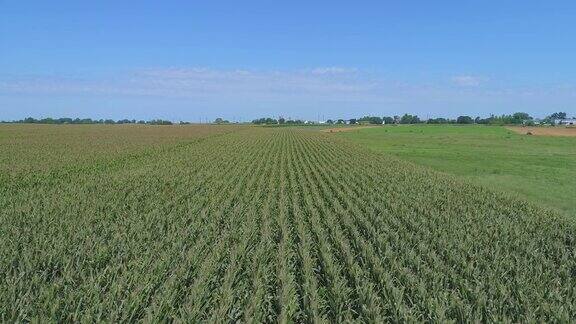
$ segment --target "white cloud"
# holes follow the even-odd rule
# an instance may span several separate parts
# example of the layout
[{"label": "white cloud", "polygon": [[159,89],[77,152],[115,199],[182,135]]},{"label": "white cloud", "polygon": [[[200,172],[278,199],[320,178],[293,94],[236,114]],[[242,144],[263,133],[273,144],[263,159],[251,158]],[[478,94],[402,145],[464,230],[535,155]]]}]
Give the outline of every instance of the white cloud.
[{"label": "white cloud", "polygon": [[466,87],[475,87],[480,86],[485,80],[486,82],[486,78],[476,76],[466,75],[461,75],[457,76],[452,76],[451,81],[455,84],[459,86]]},{"label": "white cloud", "polygon": [[319,68],[315,68],[310,70],[311,73],[316,75],[345,74],[354,73],[358,71],[358,70],[353,68],[333,67],[321,67]]},{"label": "white cloud", "polygon": [[374,84],[370,80],[357,77],[352,69],[348,69],[332,67],[307,70],[287,71],[229,70],[223,70],[204,68],[181,68],[149,69],[132,72],[125,76],[115,76],[107,78],[88,78],[81,80],[69,78],[18,78],[0,82],[0,91],[35,93],[67,93],[100,94],[147,95],[178,97],[220,97],[224,96],[235,97],[251,96],[255,97],[286,96],[338,96],[356,94],[362,94],[373,90]]},{"label": "white cloud", "polygon": [[416,81],[390,79],[363,70],[335,67],[323,67],[311,69],[280,70],[215,69],[194,67],[190,68],[172,68],[146,69],[103,76],[85,76],[81,78],[61,77],[0,77],[0,93],[20,100],[37,94],[61,96],[65,98],[81,98],[89,96],[106,98],[107,102],[121,102],[126,99],[162,105],[172,99],[196,105],[204,104],[205,109],[234,109],[226,107],[264,107],[269,110],[275,107],[284,107],[289,110],[295,107],[312,107],[329,111],[336,109],[347,112],[353,109],[365,109],[369,107],[375,112],[387,111],[421,113],[427,114],[435,109],[445,111],[451,107],[457,113],[465,112],[469,109],[487,109],[491,107],[501,107],[502,112],[508,112],[512,108],[522,110],[526,107],[532,107],[532,112],[557,103],[572,102],[576,94],[576,88],[570,85],[524,86],[494,82],[487,83],[488,78],[469,75],[464,75]]}]

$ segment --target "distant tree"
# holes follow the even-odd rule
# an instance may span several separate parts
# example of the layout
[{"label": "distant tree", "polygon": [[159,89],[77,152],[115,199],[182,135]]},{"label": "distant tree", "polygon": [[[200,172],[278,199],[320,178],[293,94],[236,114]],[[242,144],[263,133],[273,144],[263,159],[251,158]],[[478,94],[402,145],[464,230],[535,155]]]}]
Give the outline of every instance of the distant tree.
[{"label": "distant tree", "polygon": [[334,121],[330,119],[329,119],[325,122],[328,124],[334,124]]},{"label": "distant tree", "polygon": [[438,117],[440,118],[432,118],[427,120],[426,123],[429,124],[448,124],[452,121],[446,118]]},{"label": "distant tree", "polygon": [[529,120],[533,119],[532,118],[528,113],[521,112],[517,112],[512,115],[513,119],[524,121]]},{"label": "distant tree", "polygon": [[553,120],[558,119],[566,119],[567,115],[566,112],[557,112],[548,116],[548,118]]},{"label": "distant tree", "polygon": [[359,119],[358,120],[359,123],[378,124],[382,124],[382,119],[381,117],[371,116],[365,116]]},{"label": "distant tree", "polygon": [[405,114],[400,118],[400,124],[416,124],[420,122],[420,121],[419,117],[415,115]]},{"label": "distant tree", "polygon": [[298,119],[294,120],[289,119],[289,120],[286,121],[286,124],[294,125],[298,124],[302,124],[305,122],[303,121]]},{"label": "distant tree", "polygon": [[382,120],[384,124],[392,124],[394,123],[394,119],[391,117],[382,117]]},{"label": "distant tree", "polygon": [[524,124],[529,121],[534,119],[528,114],[523,112],[518,112],[513,114],[509,115],[504,114],[499,116],[492,115],[485,119],[477,118],[476,123],[480,124],[503,125],[515,125]]},{"label": "distant tree", "polygon": [[473,124],[474,122],[474,120],[469,116],[459,116],[456,121],[459,124]]},{"label": "distant tree", "polygon": [[148,121],[147,124],[152,125],[172,125],[173,123],[171,121],[159,119],[155,119]]},{"label": "distant tree", "polygon": [[286,122],[286,120],[282,117],[281,116],[278,120],[278,124],[285,124]]},{"label": "distant tree", "polygon": [[351,119],[349,119],[349,124],[356,124],[357,123],[357,119],[353,118]]},{"label": "distant tree", "polygon": [[494,115],[491,115],[491,116],[487,118],[483,118],[477,117],[475,121],[478,124],[485,124],[483,125],[491,124],[494,118]]},{"label": "distant tree", "polygon": [[222,118],[216,118],[214,122],[216,124],[228,124],[229,122],[229,121]]},{"label": "distant tree", "polygon": [[252,121],[253,124],[278,124],[278,121],[276,119],[268,118],[260,118]]},{"label": "distant tree", "polygon": [[338,119],[336,122],[336,124],[345,124],[345,121],[342,119]]}]

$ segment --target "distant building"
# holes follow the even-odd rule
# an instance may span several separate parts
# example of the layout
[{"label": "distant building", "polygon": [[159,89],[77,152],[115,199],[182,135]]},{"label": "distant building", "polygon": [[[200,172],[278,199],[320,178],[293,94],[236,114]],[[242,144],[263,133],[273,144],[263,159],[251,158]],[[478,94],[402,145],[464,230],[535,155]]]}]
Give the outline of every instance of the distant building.
[{"label": "distant building", "polygon": [[558,119],[554,120],[554,124],[559,125],[563,125],[572,126],[576,125],[576,119],[572,118],[573,119]]},{"label": "distant building", "polygon": [[[531,122],[531,123],[535,125],[539,125],[543,123],[543,120],[539,118],[534,118]],[[523,123],[526,124],[530,124],[530,122],[524,121]]]}]

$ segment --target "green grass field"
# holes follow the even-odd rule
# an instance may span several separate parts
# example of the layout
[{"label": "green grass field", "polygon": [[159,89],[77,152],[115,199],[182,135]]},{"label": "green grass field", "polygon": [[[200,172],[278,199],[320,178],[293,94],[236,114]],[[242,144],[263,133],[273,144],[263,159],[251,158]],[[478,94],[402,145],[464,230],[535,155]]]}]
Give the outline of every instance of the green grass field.
[{"label": "green grass field", "polygon": [[576,137],[529,136],[515,133],[503,127],[467,126],[417,126],[381,127],[340,133],[336,136],[341,136],[372,150],[397,156],[403,159],[441,171],[459,176],[492,189],[507,192],[576,217]]},{"label": "green grass field", "polygon": [[[283,127],[91,125],[0,125],[0,322],[8,322],[328,322],[569,322],[576,317],[576,220],[547,209],[399,159],[374,152],[331,134]],[[508,135],[495,131],[494,137],[505,142]],[[462,132],[477,136],[477,129],[457,129]],[[406,142],[414,141],[414,134],[406,134]],[[459,153],[450,156],[456,165]]]}]

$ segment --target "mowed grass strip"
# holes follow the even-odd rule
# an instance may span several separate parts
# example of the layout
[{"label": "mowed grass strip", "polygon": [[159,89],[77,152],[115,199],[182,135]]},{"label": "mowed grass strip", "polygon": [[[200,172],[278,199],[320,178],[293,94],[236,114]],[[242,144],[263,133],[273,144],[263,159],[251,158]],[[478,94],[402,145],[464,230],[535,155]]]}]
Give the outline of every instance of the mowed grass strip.
[{"label": "mowed grass strip", "polygon": [[[288,322],[345,321],[568,321],[576,317],[576,225],[573,219],[523,201],[393,158],[377,154],[327,134],[284,128],[228,128],[200,129],[190,126],[186,128],[167,127],[161,131],[175,134],[154,141],[154,149],[125,145],[122,153],[111,147],[112,155],[93,160],[99,167],[90,169],[90,163],[80,156],[91,150],[78,144],[68,145],[71,157],[57,158],[49,154],[45,164],[5,172],[0,187],[0,319],[4,321],[160,321],[164,320]],[[47,127],[51,135],[65,129],[62,136],[45,137],[66,146],[72,131],[75,144],[81,142],[83,128]],[[34,145],[28,150],[6,149],[15,154],[0,170],[6,170],[15,160],[42,154],[50,146]],[[81,167],[67,167],[63,161],[81,161]],[[37,128],[30,136],[43,136]],[[137,140],[120,132],[128,140]]]}]

